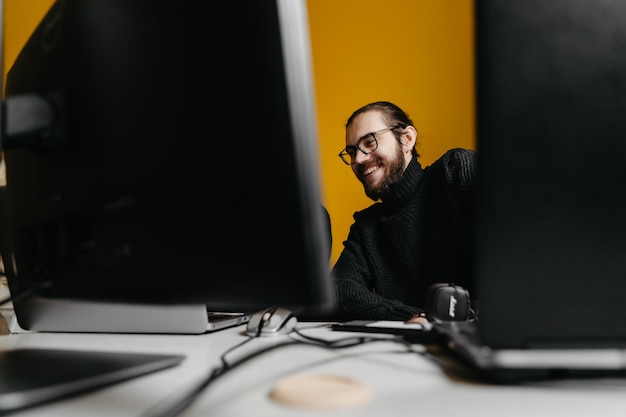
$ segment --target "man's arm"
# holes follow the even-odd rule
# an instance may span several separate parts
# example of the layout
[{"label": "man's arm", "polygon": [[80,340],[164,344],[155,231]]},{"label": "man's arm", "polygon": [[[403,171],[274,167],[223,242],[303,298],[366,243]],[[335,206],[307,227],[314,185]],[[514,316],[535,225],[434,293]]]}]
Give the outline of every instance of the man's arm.
[{"label": "man's arm", "polygon": [[333,269],[333,275],[335,279],[338,303],[337,318],[342,321],[360,319],[385,320],[408,320],[415,315],[424,312],[418,308],[409,306],[397,300],[390,300],[374,293],[371,281],[371,274],[368,262],[359,243],[358,234],[353,229],[344,243],[344,249],[341,254]]}]

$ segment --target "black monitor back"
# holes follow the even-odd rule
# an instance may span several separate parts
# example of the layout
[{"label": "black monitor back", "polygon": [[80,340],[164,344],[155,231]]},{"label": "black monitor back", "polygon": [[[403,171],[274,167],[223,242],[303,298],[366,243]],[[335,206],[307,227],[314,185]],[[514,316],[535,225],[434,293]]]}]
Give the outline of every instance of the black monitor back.
[{"label": "black monitor back", "polygon": [[477,256],[481,335],[488,344],[501,347],[626,345],[626,255],[626,106],[626,2],[618,0],[535,0],[519,2],[504,0],[482,0],[477,2],[477,143],[480,183],[478,201]]},{"label": "black monitor back", "polygon": [[7,120],[3,144],[7,166],[7,207],[15,269],[10,283],[15,291],[44,287],[43,294],[50,297],[158,303],[205,303],[214,309],[252,309],[274,304],[324,310],[332,306],[334,294],[328,271],[328,231],[323,218],[319,181],[315,108],[311,71],[306,5],[304,1],[259,0],[210,3],[167,0],[58,0],[41,22],[10,70],[7,82]]}]

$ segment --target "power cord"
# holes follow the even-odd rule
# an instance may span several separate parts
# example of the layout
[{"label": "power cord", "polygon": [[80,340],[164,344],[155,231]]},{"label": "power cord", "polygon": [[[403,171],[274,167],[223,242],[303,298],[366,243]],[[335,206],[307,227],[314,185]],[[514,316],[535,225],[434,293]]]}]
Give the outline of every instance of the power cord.
[{"label": "power cord", "polygon": [[410,348],[410,344],[401,337],[352,336],[333,340],[311,337],[294,328],[293,333],[299,336],[304,340],[295,339],[291,336],[285,342],[268,346],[255,351],[232,363],[226,361],[226,356],[257,337],[252,335],[242,342],[230,348],[223,353],[220,358],[222,365],[213,369],[203,378],[175,398],[167,398],[143,414],[143,417],[175,417],[193,403],[198,396],[213,382],[233,369],[260,355],[278,348],[299,344],[303,344],[328,348],[346,348],[374,342],[389,341],[400,343]]}]

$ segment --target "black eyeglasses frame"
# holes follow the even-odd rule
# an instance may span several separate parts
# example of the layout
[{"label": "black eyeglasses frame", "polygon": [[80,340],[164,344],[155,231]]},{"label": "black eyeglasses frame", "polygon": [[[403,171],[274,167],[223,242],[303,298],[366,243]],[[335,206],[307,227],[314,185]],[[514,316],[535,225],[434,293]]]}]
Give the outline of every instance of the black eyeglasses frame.
[{"label": "black eyeglasses frame", "polygon": [[[347,165],[352,165],[355,158],[357,150],[361,151],[364,155],[370,154],[377,150],[378,146],[378,140],[375,135],[389,131],[393,131],[399,127],[403,128],[407,127],[403,124],[399,123],[395,125],[377,131],[371,132],[361,137],[357,142],[356,146],[348,146],[341,151],[338,155],[343,162]],[[373,145],[365,149],[360,145],[369,138],[372,138]]]}]

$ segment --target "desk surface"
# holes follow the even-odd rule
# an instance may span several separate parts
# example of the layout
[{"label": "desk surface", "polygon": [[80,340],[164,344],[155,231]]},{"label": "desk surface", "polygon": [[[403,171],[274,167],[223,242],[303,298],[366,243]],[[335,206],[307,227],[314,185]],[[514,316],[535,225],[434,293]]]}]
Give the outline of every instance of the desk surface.
[{"label": "desk surface", "polygon": [[[448,373],[439,365],[421,354],[424,346],[412,345],[412,352],[402,345],[391,341],[386,341],[341,349],[330,349],[318,346],[298,344],[267,351],[227,373],[210,385],[193,404],[180,415],[185,417],[196,416],[316,417],[383,416],[457,416],[472,417],[585,416],[622,417],[626,416],[626,379],[604,380],[570,380],[519,385],[489,385],[463,379]],[[205,335],[156,335],[27,333],[0,336],[0,349],[31,347],[184,354],[186,358],[181,365],[68,399],[18,412],[14,416],[81,417],[141,416],[165,397],[174,395],[194,383],[219,364],[221,354],[247,339],[241,326]],[[370,388],[372,395],[367,403],[353,407],[330,409],[303,409],[274,402],[268,394],[279,380],[299,374],[330,374],[351,378]],[[329,339],[351,336],[355,333],[337,332],[315,323],[300,323],[299,329],[307,335]],[[280,336],[273,338],[258,338],[243,346],[248,352],[285,341],[290,336]],[[236,349],[229,357],[236,358],[238,353],[245,353]]]}]

